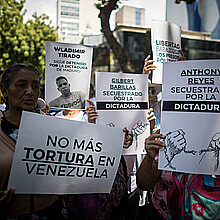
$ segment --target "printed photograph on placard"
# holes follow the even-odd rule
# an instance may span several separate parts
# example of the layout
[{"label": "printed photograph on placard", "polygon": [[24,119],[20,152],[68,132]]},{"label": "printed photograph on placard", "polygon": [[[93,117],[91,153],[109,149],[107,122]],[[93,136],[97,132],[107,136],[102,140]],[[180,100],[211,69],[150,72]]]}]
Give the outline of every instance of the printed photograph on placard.
[{"label": "printed photograph on placard", "polygon": [[55,42],[46,42],[46,57],[45,80],[45,92],[46,100],[51,108],[70,109],[85,109],[86,102],[85,101],[89,96],[89,91],[91,72],[92,52],[93,48],[90,46],[63,43]]}]

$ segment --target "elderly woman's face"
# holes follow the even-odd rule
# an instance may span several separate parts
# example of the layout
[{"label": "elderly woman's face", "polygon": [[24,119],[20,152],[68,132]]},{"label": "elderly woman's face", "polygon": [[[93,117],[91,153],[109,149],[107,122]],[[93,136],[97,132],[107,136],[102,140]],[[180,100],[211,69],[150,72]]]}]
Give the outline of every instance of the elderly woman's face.
[{"label": "elderly woman's face", "polygon": [[5,98],[8,98],[9,108],[9,110],[19,111],[23,110],[32,111],[36,108],[38,98],[40,94],[40,86],[39,77],[33,71],[25,69],[20,69],[12,78],[8,88],[3,89],[3,94]]}]

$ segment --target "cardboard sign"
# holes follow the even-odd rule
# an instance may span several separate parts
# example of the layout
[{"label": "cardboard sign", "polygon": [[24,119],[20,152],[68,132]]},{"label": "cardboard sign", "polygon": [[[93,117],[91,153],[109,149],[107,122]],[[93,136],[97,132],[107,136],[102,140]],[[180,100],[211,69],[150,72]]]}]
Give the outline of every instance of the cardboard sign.
[{"label": "cardboard sign", "polygon": [[93,48],[90,46],[71,44],[62,43],[56,42],[46,42],[46,57],[45,80],[45,86],[46,100],[51,107],[63,109],[85,109],[85,101],[88,97],[89,93],[90,82],[91,72],[92,56],[92,52]]},{"label": "cardboard sign", "polygon": [[181,49],[181,27],[173,23],[165,21],[153,20],[152,20],[151,41],[153,53],[153,60],[155,61],[154,65],[156,65],[157,69],[153,71],[152,79],[152,83],[162,84],[162,77],[163,63],[165,62],[176,61],[180,56],[179,49]]},{"label": "cardboard sign", "polygon": [[150,125],[147,119],[148,113],[148,76],[144,74],[131,74],[119,73],[98,72],[96,75],[96,103],[98,115],[97,123],[100,124],[111,127],[118,127],[122,129],[126,127],[133,133],[134,137],[133,145],[127,149],[123,149],[123,154],[131,154],[144,153],[144,142],[145,138],[149,135],[150,131]]},{"label": "cardboard sign", "polygon": [[16,146],[9,182],[9,188],[15,188],[15,193],[22,194],[73,194],[96,193],[109,193],[111,189],[118,167],[121,155],[124,135],[121,129],[102,126],[69,120],[27,112],[23,112],[19,131],[19,135]]},{"label": "cardboard sign", "polygon": [[162,100],[161,133],[167,136],[166,137],[165,141],[166,147],[160,151],[159,166],[160,169],[171,170],[190,173],[203,174],[220,174],[220,113],[220,60],[201,60],[197,61],[186,61],[171,63],[165,63],[163,77]]}]

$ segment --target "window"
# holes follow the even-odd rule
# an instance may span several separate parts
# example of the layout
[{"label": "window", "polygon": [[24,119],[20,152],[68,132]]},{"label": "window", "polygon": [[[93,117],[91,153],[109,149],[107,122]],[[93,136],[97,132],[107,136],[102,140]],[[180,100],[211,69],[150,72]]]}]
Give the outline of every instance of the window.
[{"label": "window", "polygon": [[136,8],[136,25],[140,25],[141,23],[141,9],[140,8]]},{"label": "window", "polygon": [[74,35],[74,36],[79,34],[79,25],[78,23],[66,22],[61,21],[61,25],[60,29],[62,34],[65,35]]},{"label": "window", "polygon": [[61,6],[61,15],[73,16],[74,17],[79,17],[79,8],[75,7],[65,6]]},{"label": "window", "polygon": [[79,0],[61,0],[61,2],[69,2],[79,4]]}]

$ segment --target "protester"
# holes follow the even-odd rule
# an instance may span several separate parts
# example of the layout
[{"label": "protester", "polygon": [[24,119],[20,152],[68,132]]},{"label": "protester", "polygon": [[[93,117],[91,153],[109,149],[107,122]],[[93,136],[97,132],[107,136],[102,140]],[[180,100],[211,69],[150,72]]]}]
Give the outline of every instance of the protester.
[{"label": "protester", "polygon": [[[156,128],[160,128],[161,110],[162,89],[162,85],[160,84],[151,83],[151,80],[149,80],[149,85],[148,83],[149,91],[149,106],[152,108],[156,118]],[[149,77],[151,75],[153,70],[156,70],[157,66],[155,65],[154,64],[155,61],[154,60],[150,60],[150,56],[149,54],[145,60],[144,66],[142,72],[144,74],[148,74]],[[182,50],[179,50],[180,56],[177,61],[185,61],[186,59]]]},{"label": "protester", "polygon": [[[220,193],[219,189],[220,185],[220,176],[202,175],[195,175],[195,178],[200,178],[200,180],[194,188],[201,193],[195,197],[190,197],[190,195],[185,193],[185,189],[188,189],[190,183],[188,181],[192,175],[190,174],[183,174],[174,172],[158,170],[157,157],[159,149],[162,149],[165,145],[162,141],[166,137],[158,132],[161,132],[158,130],[150,136],[145,140],[145,148],[147,153],[141,165],[138,170],[137,175],[137,182],[138,188],[145,190],[153,190],[152,203],[149,211],[145,219],[181,219],[182,216],[187,215],[186,213],[190,210],[189,204],[196,203],[197,207],[193,206],[191,211],[191,215],[199,216],[203,219],[207,219],[208,215],[210,217],[208,219],[219,219],[219,211],[220,207],[219,205]],[[205,177],[209,179],[208,184],[203,180]],[[213,200],[208,199],[208,196],[213,196]],[[192,219],[188,214],[188,218]],[[187,210],[183,210],[187,207]],[[202,195],[203,193],[206,197]],[[208,202],[211,201],[211,204]],[[186,206],[184,206],[185,202]]]},{"label": "protester", "polygon": [[40,92],[40,76],[38,70],[34,67],[30,65],[20,64],[14,64],[3,73],[1,83],[1,90],[6,102],[6,109],[4,112],[0,111],[0,115],[1,119],[0,124],[0,194],[0,219],[19,219],[62,219],[62,202],[58,196],[54,195],[15,195],[13,189],[9,189],[7,188],[11,166],[15,148],[21,116],[23,110],[32,112],[36,112],[37,103]]},{"label": "protester", "polygon": [[[98,193],[94,194],[72,195],[64,198],[65,202],[67,208],[68,218],[73,219],[104,219],[106,220],[111,219],[113,220],[118,219],[122,219],[124,215],[128,213],[129,207],[129,203],[127,195],[127,166],[122,155],[121,158],[115,179],[111,190],[109,194],[105,193]],[[86,112],[88,115],[88,123],[95,123],[98,116],[97,112],[96,112],[94,103],[88,99],[89,106],[87,107]],[[133,139],[133,135],[125,127],[123,130],[125,134],[124,142],[123,147],[127,148],[131,146]],[[75,110],[70,110],[71,116],[71,120],[75,120],[77,118],[77,114],[81,114]],[[73,115],[76,114],[76,117]]]},{"label": "protester", "polygon": [[[124,156],[128,167],[128,178],[129,176],[128,183],[128,189],[129,201],[131,205],[131,213],[128,217],[128,219],[134,220],[133,219],[141,218],[146,211],[145,209],[146,199],[146,192],[141,191],[137,188],[136,179],[136,173],[138,168],[142,161],[143,157],[144,156],[139,154],[137,155],[126,155]],[[149,60],[150,56],[148,56],[145,60],[145,64],[142,73],[145,74],[150,74],[150,72],[156,68],[153,64],[154,61]],[[156,118],[152,108],[150,108],[148,112],[148,120],[150,123],[150,129],[152,132],[154,128],[155,130]],[[150,105],[151,107],[151,103],[152,97],[151,99],[151,95],[149,92],[149,99]],[[145,68],[150,65],[147,69]]]},{"label": "protester", "polygon": [[[158,129],[154,134],[150,135],[145,141],[145,148],[147,153],[138,169],[137,174],[137,184],[139,189],[150,191],[155,185],[154,191],[154,195],[153,193],[152,200],[153,204],[151,204],[151,206],[147,216],[150,220],[152,218],[159,219],[168,219],[168,215],[166,209],[167,202],[166,197],[166,195],[167,191],[163,189],[166,189],[171,185],[172,185],[172,176],[171,172],[163,172],[163,176],[164,182],[163,180],[159,180],[162,172],[161,171],[157,169],[157,163],[154,159],[158,153],[158,150],[162,148],[165,144],[160,141],[156,140],[156,138],[158,139],[159,138],[163,139],[166,137],[160,134]],[[156,182],[158,184],[155,186]],[[158,192],[159,187],[160,191]]]},{"label": "protester", "polygon": [[[19,128],[21,116],[23,110],[32,112],[36,112],[38,99],[40,92],[40,80],[39,73],[36,68],[30,65],[20,64],[15,64],[10,67],[4,72],[1,83],[1,89],[5,99],[6,99],[6,112],[0,112],[1,121],[0,138],[0,219],[5,219],[10,220],[14,219],[18,220],[23,219],[104,219],[116,219],[116,217],[120,217],[122,209],[127,212],[128,207],[127,194],[127,175],[126,164],[122,157],[110,194],[69,195],[64,196],[48,195],[15,195],[13,189],[7,189],[9,175]],[[131,145],[133,138],[131,133],[126,129],[124,129],[125,135],[124,147],[128,147]],[[94,121],[97,116],[94,112],[88,117],[90,122]],[[90,108],[95,108],[91,101]]]},{"label": "protester", "polygon": [[[220,190],[219,192],[220,181],[219,177],[213,177],[209,175],[208,177],[211,182],[213,182],[213,186],[206,186],[203,180],[204,175],[197,175],[198,178],[202,179],[196,186],[196,190],[202,189],[200,195],[192,198],[189,195],[185,194],[185,189],[188,189],[189,185],[188,181],[192,174],[184,174],[175,172],[158,170],[158,154],[159,150],[166,146],[163,142],[165,138],[164,134],[160,134],[160,130],[158,129],[151,135],[145,140],[145,148],[147,153],[144,158],[137,172],[137,184],[139,189],[146,190],[148,191],[153,190],[153,192],[149,210],[146,215],[144,219],[156,219],[160,220],[165,219],[185,219],[192,219],[193,212],[196,216],[206,220],[208,215],[210,217],[207,219],[219,219],[219,202],[216,201],[220,199]],[[207,195],[215,194],[212,201],[212,206],[210,209],[207,198],[203,197],[204,202],[202,206],[199,203],[202,201],[200,197],[203,192],[207,192]],[[198,201],[197,206],[192,208],[191,214],[187,213],[190,209],[189,205],[196,201]],[[181,57],[177,60],[179,61],[186,60],[182,51],[180,50]],[[202,215],[206,212],[206,217]]]}]

